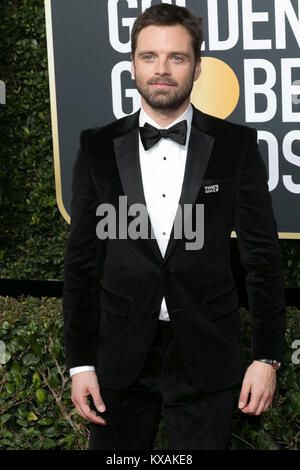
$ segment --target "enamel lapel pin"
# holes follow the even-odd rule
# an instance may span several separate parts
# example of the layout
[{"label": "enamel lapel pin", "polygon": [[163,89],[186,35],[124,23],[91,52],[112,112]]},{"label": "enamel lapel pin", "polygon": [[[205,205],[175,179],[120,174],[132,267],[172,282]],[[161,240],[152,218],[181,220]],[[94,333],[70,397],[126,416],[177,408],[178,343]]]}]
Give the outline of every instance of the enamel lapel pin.
[{"label": "enamel lapel pin", "polygon": [[209,185],[204,187],[205,191],[205,194],[218,192],[219,190],[219,185],[217,184],[213,185]]}]

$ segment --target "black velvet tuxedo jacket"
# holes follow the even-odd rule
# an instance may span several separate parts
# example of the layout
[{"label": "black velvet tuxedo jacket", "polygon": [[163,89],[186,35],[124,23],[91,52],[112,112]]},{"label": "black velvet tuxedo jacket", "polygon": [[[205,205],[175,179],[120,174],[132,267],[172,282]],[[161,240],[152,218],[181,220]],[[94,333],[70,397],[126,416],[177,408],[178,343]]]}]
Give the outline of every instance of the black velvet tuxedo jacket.
[{"label": "black velvet tuxedo jacket", "polygon": [[[164,259],[155,239],[99,239],[96,234],[96,226],[100,219],[96,214],[97,207],[104,203],[114,204],[118,214],[119,196],[127,196],[128,206],[137,203],[145,203],[139,159],[138,133],[139,112],[116,121],[104,127],[87,129],[81,132],[79,149],[73,172],[70,236],[65,257],[65,276],[63,305],[66,361],[67,368],[85,365],[95,365],[100,384],[115,389],[125,389],[138,377],[148,356],[158,323],[161,300],[165,298],[176,342],[187,372],[199,389],[205,392],[212,392],[235,385],[241,380],[243,372],[240,335],[239,300],[231,269],[230,238],[232,230],[236,231],[241,261],[247,272],[246,284],[252,317],[252,358],[268,358],[282,361],[285,326],[285,304],[281,254],[264,164],[258,150],[256,130],[207,115],[193,107],[194,111],[180,204],[204,204],[204,246],[198,250],[186,250],[186,238],[176,239],[172,231]],[[218,184],[218,192],[209,192],[204,187]]]}]

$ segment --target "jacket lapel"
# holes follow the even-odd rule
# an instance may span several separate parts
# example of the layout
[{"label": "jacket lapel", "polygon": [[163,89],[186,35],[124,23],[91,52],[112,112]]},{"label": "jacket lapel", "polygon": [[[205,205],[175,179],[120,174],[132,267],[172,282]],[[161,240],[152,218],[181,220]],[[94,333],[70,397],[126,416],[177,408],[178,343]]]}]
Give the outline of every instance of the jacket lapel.
[{"label": "jacket lapel", "polygon": [[[139,124],[138,117],[139,113],[138,111],[134,128],[124,135],[121,136],[114,139],[114,145],[116,160],[121,182],[123,187],[124,193],[127,197],[128,209],[134,204],[142,204],[146,209],[146,203],[143,188],[142,178],[139,155],[139,132],[138,128]],[[151,221],[147,210],[147,222],[150,233],[150,235],[147,239],[138,238],[138,243],[144,243],[153,250],[152,251],[161,264],[163,260],[160,250],[154,235],[150,236],[154,233],[151,225]]]},{"label": "jacket lapel", "polygon": [[[146,203],[144,194],[140,164],[139,153],[139,111],[123,121],[124,128],[120,130],[121,136],[114,138],[114,148],[116,157],[116,161],[124,193],[127,197],[128,208],[136,203],[143,204],[146,208]],[[199,192],[202,181],[205,174],[213,147],[215,139],[207,133],[211,126],[208,117],[193,106],[193,118],[184,176],[182,190],[179,202],[182,211],[185,203],[193,205]],[[161,263],[165,263],[173,250],[178,240],[174,236],[174,223],[165,255],[163,258],[156,240],[153,235],[145,239],[139,239],[140,242],[151,248],[152,252]],[[147,213],[148,226],[153,234],[149,214]],[[178,210],[175,219],[179,216]]]},{"label": "jacket lapel", "polygon": [[[215,140],[214,138],[206,133],[211,127],[207,117],[201,113],[194,107],[193,108],[194,112],[187,156],[183,183],[181,195],[179,201],[179,205],[183,215],[185,203],[192,205],[194,204],[200,189],[209,161]],[[179,211],[177,211],[175,219],[167,248],[164,259],[164,263],[166,262],[175,246],[179,239],[174,238],[174,226],[178,217],[180,216]]]}]

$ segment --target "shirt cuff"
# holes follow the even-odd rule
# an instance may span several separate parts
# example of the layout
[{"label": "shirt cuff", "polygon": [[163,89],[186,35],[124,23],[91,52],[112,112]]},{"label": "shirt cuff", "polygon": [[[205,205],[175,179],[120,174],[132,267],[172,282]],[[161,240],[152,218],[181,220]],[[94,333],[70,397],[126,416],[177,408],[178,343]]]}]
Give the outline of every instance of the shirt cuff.
[{"label": "shirt cuff", "polygon": [[78,367],[70,368],[70,377],[71,377],[76,374],[81,372],[90,371],[94,371],[95,373],[95,367],[93,366],[80,366]]}]

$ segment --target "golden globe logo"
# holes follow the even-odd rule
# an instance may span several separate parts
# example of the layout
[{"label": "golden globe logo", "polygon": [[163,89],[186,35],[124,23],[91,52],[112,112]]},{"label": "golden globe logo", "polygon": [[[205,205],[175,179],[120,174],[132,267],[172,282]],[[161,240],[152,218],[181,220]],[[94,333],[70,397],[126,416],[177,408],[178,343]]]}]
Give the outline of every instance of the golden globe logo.
[{"label": "golden globe logo", "polygon": [[238,103],[240,95],[240,88],[238,79],[234,71],[222,60],[212,57],[203,57],[201,61],[201,74],[199,78],[195,83],[192,91],[191,100],[195,107],[211,115],[224,119],[231,115]]}]

